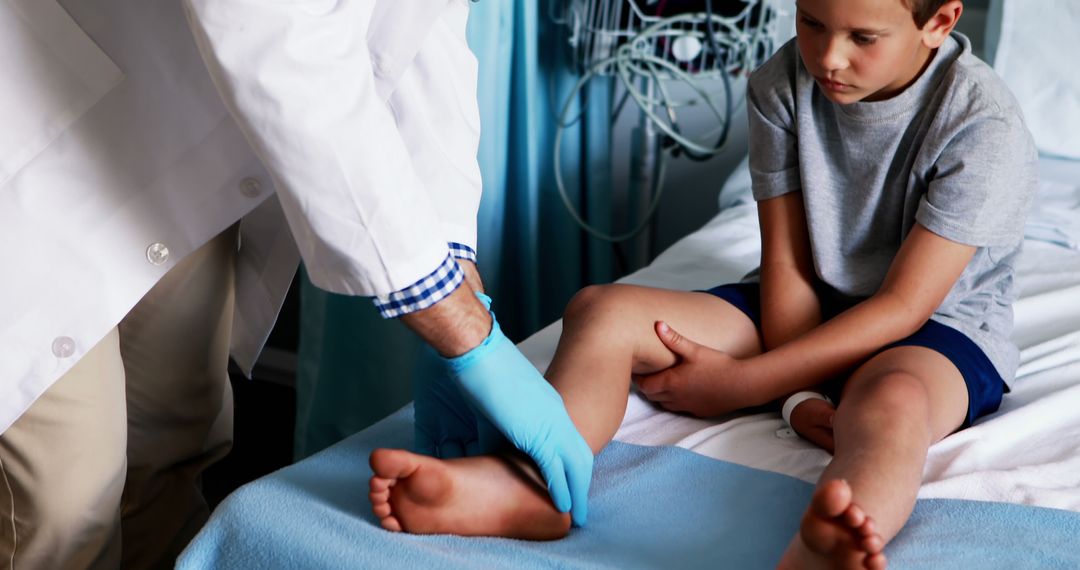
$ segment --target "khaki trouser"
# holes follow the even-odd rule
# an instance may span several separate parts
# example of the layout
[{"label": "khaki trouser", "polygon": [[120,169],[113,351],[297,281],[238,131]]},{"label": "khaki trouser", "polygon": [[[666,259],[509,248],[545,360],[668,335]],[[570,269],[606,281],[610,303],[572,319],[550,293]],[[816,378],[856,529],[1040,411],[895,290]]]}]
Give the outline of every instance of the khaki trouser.
[{"label": "khaki trouser", "polygon": [[238,229],[235,225],[177,264],[104,339],[36,401],[0,439],[0,566],[21,570],[101,568],[171,568],[178,554],[208,517],[208,509],[199,489],[201,471],[228,453],[232,437],[232,397],[227,372],[234,297],[234,268]]}]

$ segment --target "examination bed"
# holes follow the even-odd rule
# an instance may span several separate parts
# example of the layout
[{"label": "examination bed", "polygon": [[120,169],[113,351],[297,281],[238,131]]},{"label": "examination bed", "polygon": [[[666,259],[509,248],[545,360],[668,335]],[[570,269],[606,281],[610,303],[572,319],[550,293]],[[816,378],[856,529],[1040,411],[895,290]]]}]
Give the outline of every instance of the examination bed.
[{"label": "examination bed", "polygon": [[[786,432],[778,413],[737,414],[706,420],[666,413],[633,393],[616,440],[597,459],[587,528],[573,530],[567,539],[545,543],[501,539],[410,535],[383,531],[371,513],[367,497],[368,453],[375,447],[410,447],[412,431],[410,407],[318,454],[243,487],[224,501],[178,563],[178,568],[559,568],[772,568],[792,536],[829,454]],[[999,411],[932,447],[914,516],[886,550],[893,568],[1080,568],[1080,250],[1080,161],[1042,159],[1042,189],[1018,272],[1015,339],[1023,352],[1019,374]],[[759,258],[759,234],[745,170],[741,168],[721,192],[722,213],[622,282],[690,290],[739,279]],[[544,370],[552,356],[561,325],[554,323],[523,342],[521,348],[537,367]]]}]

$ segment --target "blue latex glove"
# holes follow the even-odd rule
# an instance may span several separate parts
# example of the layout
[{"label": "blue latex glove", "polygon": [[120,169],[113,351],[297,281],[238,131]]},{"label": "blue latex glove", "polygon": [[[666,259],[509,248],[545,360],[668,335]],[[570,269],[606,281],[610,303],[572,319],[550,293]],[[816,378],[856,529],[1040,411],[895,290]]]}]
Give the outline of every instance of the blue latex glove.
[{"label": "blue latex glove", "polygon": [[[414,407],[415,417],[415,450],[421,454],[447,459],[490,453],[498,449],[505,441],[486,417],[475,413],[472,407],[465,399],[449,375],[445,361],[433,349],[425,346],[413,380]],[[491,438],[492,433],[498,438]]]},{"label": "blue latex glove", "polygon": [[[502,332],[492,311],[492,330],[488,337],[477,347],[461,356],[447,360],[447,365],[463,394],[480,416],[485,415],[500,433],[535,462],[546,482],[554,504],[560,512],[571,511],[574,525],[583,526],[587,518],[587,503],[593,465],[593,453],[573,424],[558,393]],[[493,444],[484,429],[479,432],[481,449]],[[490,299],[478,293],[480,298],[490,307]]]},{"label": "blue latex glove", "polygon": [[[460,392],[450,375],[445,361],[434,349],[424,346],[413,380],[414,408],[414,448],[419,453],[444,459],[478,455],[497,451],[506,441],[485,416],[476,413]],[[490,309],[491,299],[485,295],[476,294],[486,308]]]}]

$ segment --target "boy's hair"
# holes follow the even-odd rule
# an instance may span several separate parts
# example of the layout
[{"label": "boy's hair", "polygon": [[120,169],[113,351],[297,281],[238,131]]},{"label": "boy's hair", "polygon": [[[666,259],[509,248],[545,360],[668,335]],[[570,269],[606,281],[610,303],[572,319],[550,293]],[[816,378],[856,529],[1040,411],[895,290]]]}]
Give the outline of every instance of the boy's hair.
[{"label": "boy's hair", "polygon": [[921,30],[926,24],[948,0],[901,0],[906,7],[911,10],[916,26]]}]

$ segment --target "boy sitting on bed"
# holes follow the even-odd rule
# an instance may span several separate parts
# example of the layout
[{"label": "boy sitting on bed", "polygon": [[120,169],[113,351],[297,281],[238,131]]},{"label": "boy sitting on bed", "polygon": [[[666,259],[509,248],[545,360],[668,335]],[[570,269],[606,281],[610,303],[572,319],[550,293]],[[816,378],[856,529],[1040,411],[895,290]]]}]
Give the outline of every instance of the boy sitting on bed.
[{"label": "boy sitting on bed", "polygon": [[[642,394],[668,410],[706,417],[767,403],[820,384],[839,404],[800,394],[791,420],[799,433],[835,452],[780,566],[790,568],[884,568],[884,546],[903,527],[914,506],[929,446],[998,408],[1005,385],[1015,374],[1019,354],[1011,343],[1013,270],[1022,242],[1024,219],[1036,185],[1036,152],[1014,100],[990,68],[973,56],[967,38],[951,33],[963,9],[961,0],[798,0],[796,38],[753,74],[749,81],[750,163],[762,234],[762,266],[741,283],[719,286],[707,292],[679,292],[616,284],[585,288],[568,305],[556,354],[546,375],[594,452],[599,452],[619,428],[632,376]],[[377,450],[372,456],[371,501],[385,529],[544,539],[566,535],[570,518],[554,509],[533,467],[517,456],[484,456],[445,461],[396,450]]]}]

